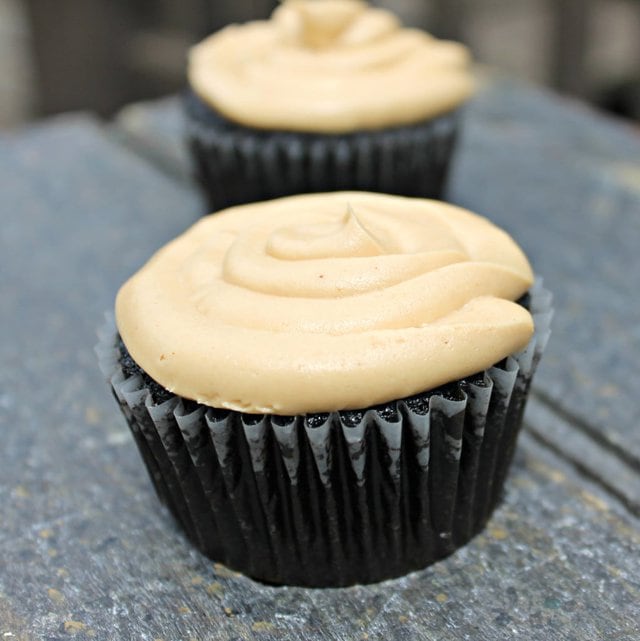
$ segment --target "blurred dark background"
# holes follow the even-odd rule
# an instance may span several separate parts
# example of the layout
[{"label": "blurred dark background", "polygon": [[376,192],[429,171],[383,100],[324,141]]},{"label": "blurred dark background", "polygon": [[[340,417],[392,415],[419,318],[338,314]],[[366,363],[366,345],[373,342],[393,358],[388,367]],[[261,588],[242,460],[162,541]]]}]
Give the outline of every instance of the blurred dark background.
[{"label": "blurred dark background", "polygon": [[[10,127],[38,117],[69,110],[91,110],[108,117],[129,102],[161,96],[179,90],[184,84],[185,58],[189,46],[229,22],[267,17],[277,0],[0,0],[0,127]],[[424,28],[438,36],[458,39],[469,45],[478,61],[515,76],[552,87],[564,93],[574,95],[616,113],[640,120],[640,0],[382,0],[372,3],[391,8],[409,24]]]}]

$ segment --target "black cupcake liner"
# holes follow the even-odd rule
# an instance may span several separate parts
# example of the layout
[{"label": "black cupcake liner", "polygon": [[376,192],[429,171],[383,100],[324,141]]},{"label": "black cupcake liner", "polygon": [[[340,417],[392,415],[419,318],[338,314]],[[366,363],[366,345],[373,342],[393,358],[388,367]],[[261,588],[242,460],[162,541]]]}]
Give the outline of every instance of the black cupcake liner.
[{"label": "black cupcake liner", "polygon": [[187,125],[187,138],[194,161],[196,177],[207,196],[210,210],[215,211],[231,206],[298,194],[349,190],[378,192],[414,197],[442,199],[459,123],[460,108],[420,124],[376,131],[362,131],[341,135],[328,135],[280,131],[264,131],[234,124],[215,112],[191,91],[184,96]]},{"label": "black cupcake liner", "polygon": [[159,496],[191,540],[206,556],[267,583],[322,587],[374,582],[406,574],[446,557],[481,531],[499,502],[516,443],[531,379],[546,345],[552,313],[551,296],[538,281],[530,293],[529,303],[537,331],[526,349],[486,371],[427,393],[367,410],[291,417],[250,415],[208,408],[175,396],[154,397],[154,383],[144,374],[133,374],[123,363],[121,344],[112,318],[101,332],[97,350],[102,369],[125,416]]}]

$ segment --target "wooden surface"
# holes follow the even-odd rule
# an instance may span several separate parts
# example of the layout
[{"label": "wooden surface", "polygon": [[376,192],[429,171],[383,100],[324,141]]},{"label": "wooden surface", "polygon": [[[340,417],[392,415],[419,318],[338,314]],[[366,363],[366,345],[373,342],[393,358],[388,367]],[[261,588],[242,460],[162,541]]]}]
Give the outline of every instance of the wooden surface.
[{"label": "wooden surface", "polygon": [[486,532],[445,562],[401,579],[378,585],[327,591],[265,587],[214,565],[192,550],[159,506],[123,421],[99,374],[92,350],[96,329],[122,281],[157,248],[198,218],[204,205],[191,185],[181,140],[180,115],[175,101],[129,108],[111,129],[83,116],[68,116],[0,139],[1,251],[0,430],[3,439],[0,454],[0,638],[26,639],[307,640],[395,639],[438,640],[566,639],[634,641],[640,637],[639,409],[640,304],[635,294],[640,277],[640,141],[637,132],[545,94],[504,82],[486,87],[470,109],[451,190],[452,199],[490,216],[513,233],[557,297],[554,333],[540,372],[504,502]]}]

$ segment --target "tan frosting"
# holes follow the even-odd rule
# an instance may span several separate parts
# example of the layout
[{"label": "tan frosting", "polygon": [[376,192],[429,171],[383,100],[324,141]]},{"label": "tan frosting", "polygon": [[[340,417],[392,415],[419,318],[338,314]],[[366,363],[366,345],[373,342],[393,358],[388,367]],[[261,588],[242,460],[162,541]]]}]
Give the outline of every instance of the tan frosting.
[{"label": "tan frosting", "polygon": [[234,208],[205,218],[161,250],[119,292],[116,305],[117,324],[122,337],[134,360],[161,385],[180,395],[211,406],[248,412],[289,414],[362,408],[425,391],[484,369],[524,347],[534,331],[530,314],[515,302],[532,285],[533,274],[525,256],[509,236],[486,220],[457,207],[430,201],[361,193],[337,193],[300,196]]},{"label": "tan frosting", "polygon": [[203,41],[191,50],[188,72],[190,84],[200,97],[232,121],[258,128],[333,133],[411,124],[437,116],[458,106],[469,97],[473,89],[467,49],[460,44],[437,40],[423,31],[403,28],[395,15],[357,0],[288,0],[277,9],[270,20],[230,26]]}]

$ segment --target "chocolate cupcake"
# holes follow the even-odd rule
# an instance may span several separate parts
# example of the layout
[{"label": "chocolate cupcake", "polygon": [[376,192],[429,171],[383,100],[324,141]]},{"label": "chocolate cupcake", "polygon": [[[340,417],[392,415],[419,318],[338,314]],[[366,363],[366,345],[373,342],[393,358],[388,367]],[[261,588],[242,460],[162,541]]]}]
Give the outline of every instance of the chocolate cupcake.
[{"label": "chocolate cupcake", "polygon": [[208,196],[210,209],[214,211],[230,206],[296,194],[353,189],[429,198],[442,197],[458,126],[461,108],[473,92],[468,50],[460,44],[438,40],[419,30],[403,28],[397,18],[387,11],[371,7],[359,0],[286,0],[269,20],[229,26],[193,48],[188,65],[189,90],[185,99],[188,138],[196,169],[196,176]]},{"label": "chocolate cupcake", "polygon": [[521,423],[530,382],[549,335],[551,297],[535,280],[526,258],[509,236],[483,218],[444,203],[363,193],[339,193],[296,197],[235,208],[205,218],[160,251],[118,292],[115,323],[103,330],[98,350],[101,366],[126,417],[158,493],[191,540],[206,556],[268,583],[314,586],[338,586],[377,581],[420,569],[455,551],[483,528],[500,499]]}]

